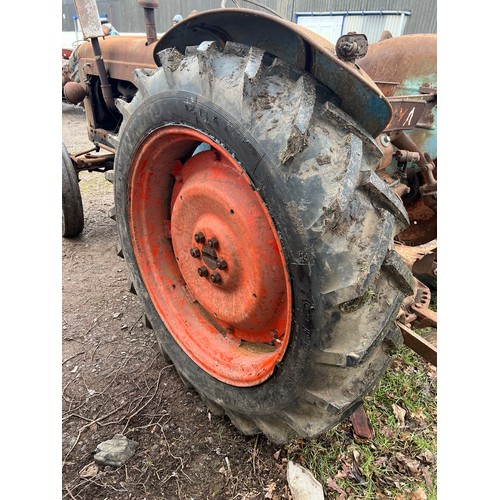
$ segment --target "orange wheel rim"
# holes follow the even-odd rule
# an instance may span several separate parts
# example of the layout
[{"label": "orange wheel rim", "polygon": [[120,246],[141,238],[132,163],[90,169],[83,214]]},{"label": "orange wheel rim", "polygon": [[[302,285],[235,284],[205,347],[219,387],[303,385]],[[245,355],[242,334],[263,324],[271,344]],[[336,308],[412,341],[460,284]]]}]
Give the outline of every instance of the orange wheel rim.
[{"label": "orange wheel rim", "polygon": [[[159,315],[174,339],[195,363],[218,380],[236,386],[254,386],[268,379],[284,355],[290,338],[292,298],[286,263],[276,230],[265,205],[241,166],[223,147],[198,131],[183,126],[166,126],[152,132],[139,147],[132,162],[129,186],[129,218],[132,246],[144,284]],[[210,150],[190,156],[195,146],[203,142],[211,146]]]}]

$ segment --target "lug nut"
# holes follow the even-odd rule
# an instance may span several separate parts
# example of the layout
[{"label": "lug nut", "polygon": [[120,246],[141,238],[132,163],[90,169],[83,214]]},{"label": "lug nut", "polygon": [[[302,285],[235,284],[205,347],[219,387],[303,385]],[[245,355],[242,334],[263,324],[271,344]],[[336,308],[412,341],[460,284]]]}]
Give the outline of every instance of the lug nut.
[{"label": "lug nut", "polygon": [[193,258],[197,258],[200,257],[200,250],[197,248],[191,248],[190,251],[190,253]]},{"label": "lug nut", "polygon": [[212,283],[220,283],[222,280],[221,276],[219,273],[215,272],[216,273],[211,274],[210,279]]},{"label": "lug nut", "polygon": [[227,262],[223,259],[219,259],[216,261],[216,265],[218,269],[225,269],[227,266]]},{"label": "lug nut", "polygon": [[217,248],[218,246],[218,240],[214,237],[213,237],[208,240],[208,245],[212,248]]},{"label": "lug nut", "polygon": [[194,235],[194,240],[195,238],[196,243],[204,243],[205,239],[205,237],[203,233],[201,232],[199,232]]},{"label": "lug nut", "polygon": [[201,266],[203,267],[198,268],[198,273],[200,277],[206,277],[208,274],[208,270],[205,266]]}]

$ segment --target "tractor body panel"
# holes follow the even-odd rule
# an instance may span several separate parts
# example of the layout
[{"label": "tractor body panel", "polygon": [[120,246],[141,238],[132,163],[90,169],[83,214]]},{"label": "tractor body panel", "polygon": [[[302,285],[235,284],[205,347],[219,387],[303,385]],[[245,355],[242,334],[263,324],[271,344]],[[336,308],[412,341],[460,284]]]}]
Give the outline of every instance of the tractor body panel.
[{"label": "tractor body panel", "polygon": [[[133,82],[133,71],[138,68],[147,68],[156,69],[157,67],[153,57],[154,44],[146,45],[145,37],[139,36],[120,36],[118,37],[107,37],[99,41],[104,62],[110,78],[118,80]],[[98,75],[97,67],[91,44],[87,42],[80,45],[78,49],[79,63],[81,69],[88,75]]]},{"label": "tractor body panel", "polygon": [[[437,94],[437,34],[416,34],[396,37],[383,40],[369,46],[367,55],[358,62],[359,66],[364,69],[377,84],[388,98],[397,98],[403,96],[417,96],[428,95],[432,93]],[[426,107],[415,127],[407,132],[414,142],[433,159],[437,158],[437,108],[434,101]]]}]

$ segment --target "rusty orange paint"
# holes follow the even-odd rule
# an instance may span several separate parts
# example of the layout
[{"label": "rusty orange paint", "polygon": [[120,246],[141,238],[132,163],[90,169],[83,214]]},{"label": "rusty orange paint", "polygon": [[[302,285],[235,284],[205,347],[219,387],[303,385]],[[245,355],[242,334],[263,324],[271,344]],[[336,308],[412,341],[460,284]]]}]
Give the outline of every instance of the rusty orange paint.
[{"label": "rusty orange paint", "polygon": [[[134,83],[134,78],[133,73],[136,68],[143,68],[156,69],[157,66],[153,58],[153,52],[155,44],[147,45],[145,37],[139,36],[121,36],[117,37],[109,37],[98,40],[109,78],[129,81]],[[97,75],[99,74],[95,57],[90,42],[84,42],[78,48],[79,67],[82,72],[87,75]]]},{"label": "rusty orange paint", "polygon": [[[155,307],[167,328],[184,352],[199,366],[218,380],[236,386],[254,386],[271,377],[277,364],[283,357],[290,339],[292,295],[285,259],[276,230],[265,205],[238,161],[220,145],[198,131],[183,126],[165,126],[151,133],[139,147],[131,166],[129,218],[132,244],[142,278]],[[209,144],[212,149],[194,155],[182,164],[179,160],[201,142]],[[204,236],[204,240],[196,241],[196,234]]]}]

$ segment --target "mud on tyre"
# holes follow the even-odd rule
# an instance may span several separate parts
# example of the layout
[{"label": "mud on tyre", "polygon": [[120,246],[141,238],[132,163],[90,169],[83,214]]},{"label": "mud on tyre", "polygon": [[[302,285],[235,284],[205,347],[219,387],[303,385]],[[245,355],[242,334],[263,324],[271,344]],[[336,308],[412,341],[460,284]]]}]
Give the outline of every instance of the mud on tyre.
[{"label": "mud on tyre", "polygon": [[228,42],[222,50],[215,42],[205,42],[197,47],[188,47],[184,55],[171,48],[159,53],[163,65],[157,70],[136,70],[137,93],[132,102],[116,101],[124,117],[115,166],[116,215],[122,248],[134,285],[161,346],[185,382],[195,387],[212,411],[226,415],[244,435],[261,433],[280,444],[296,437],[313,437],[336,425],[356,409],[386,369],[392,349],[402,341],[393,321],[405,294],[410,293],[414,279],[392,248],[394,235],[409,224],[403,205],[373,171],[381,155],[372,139],[338,108],[335,94],[315,80],[261,50]]}]

